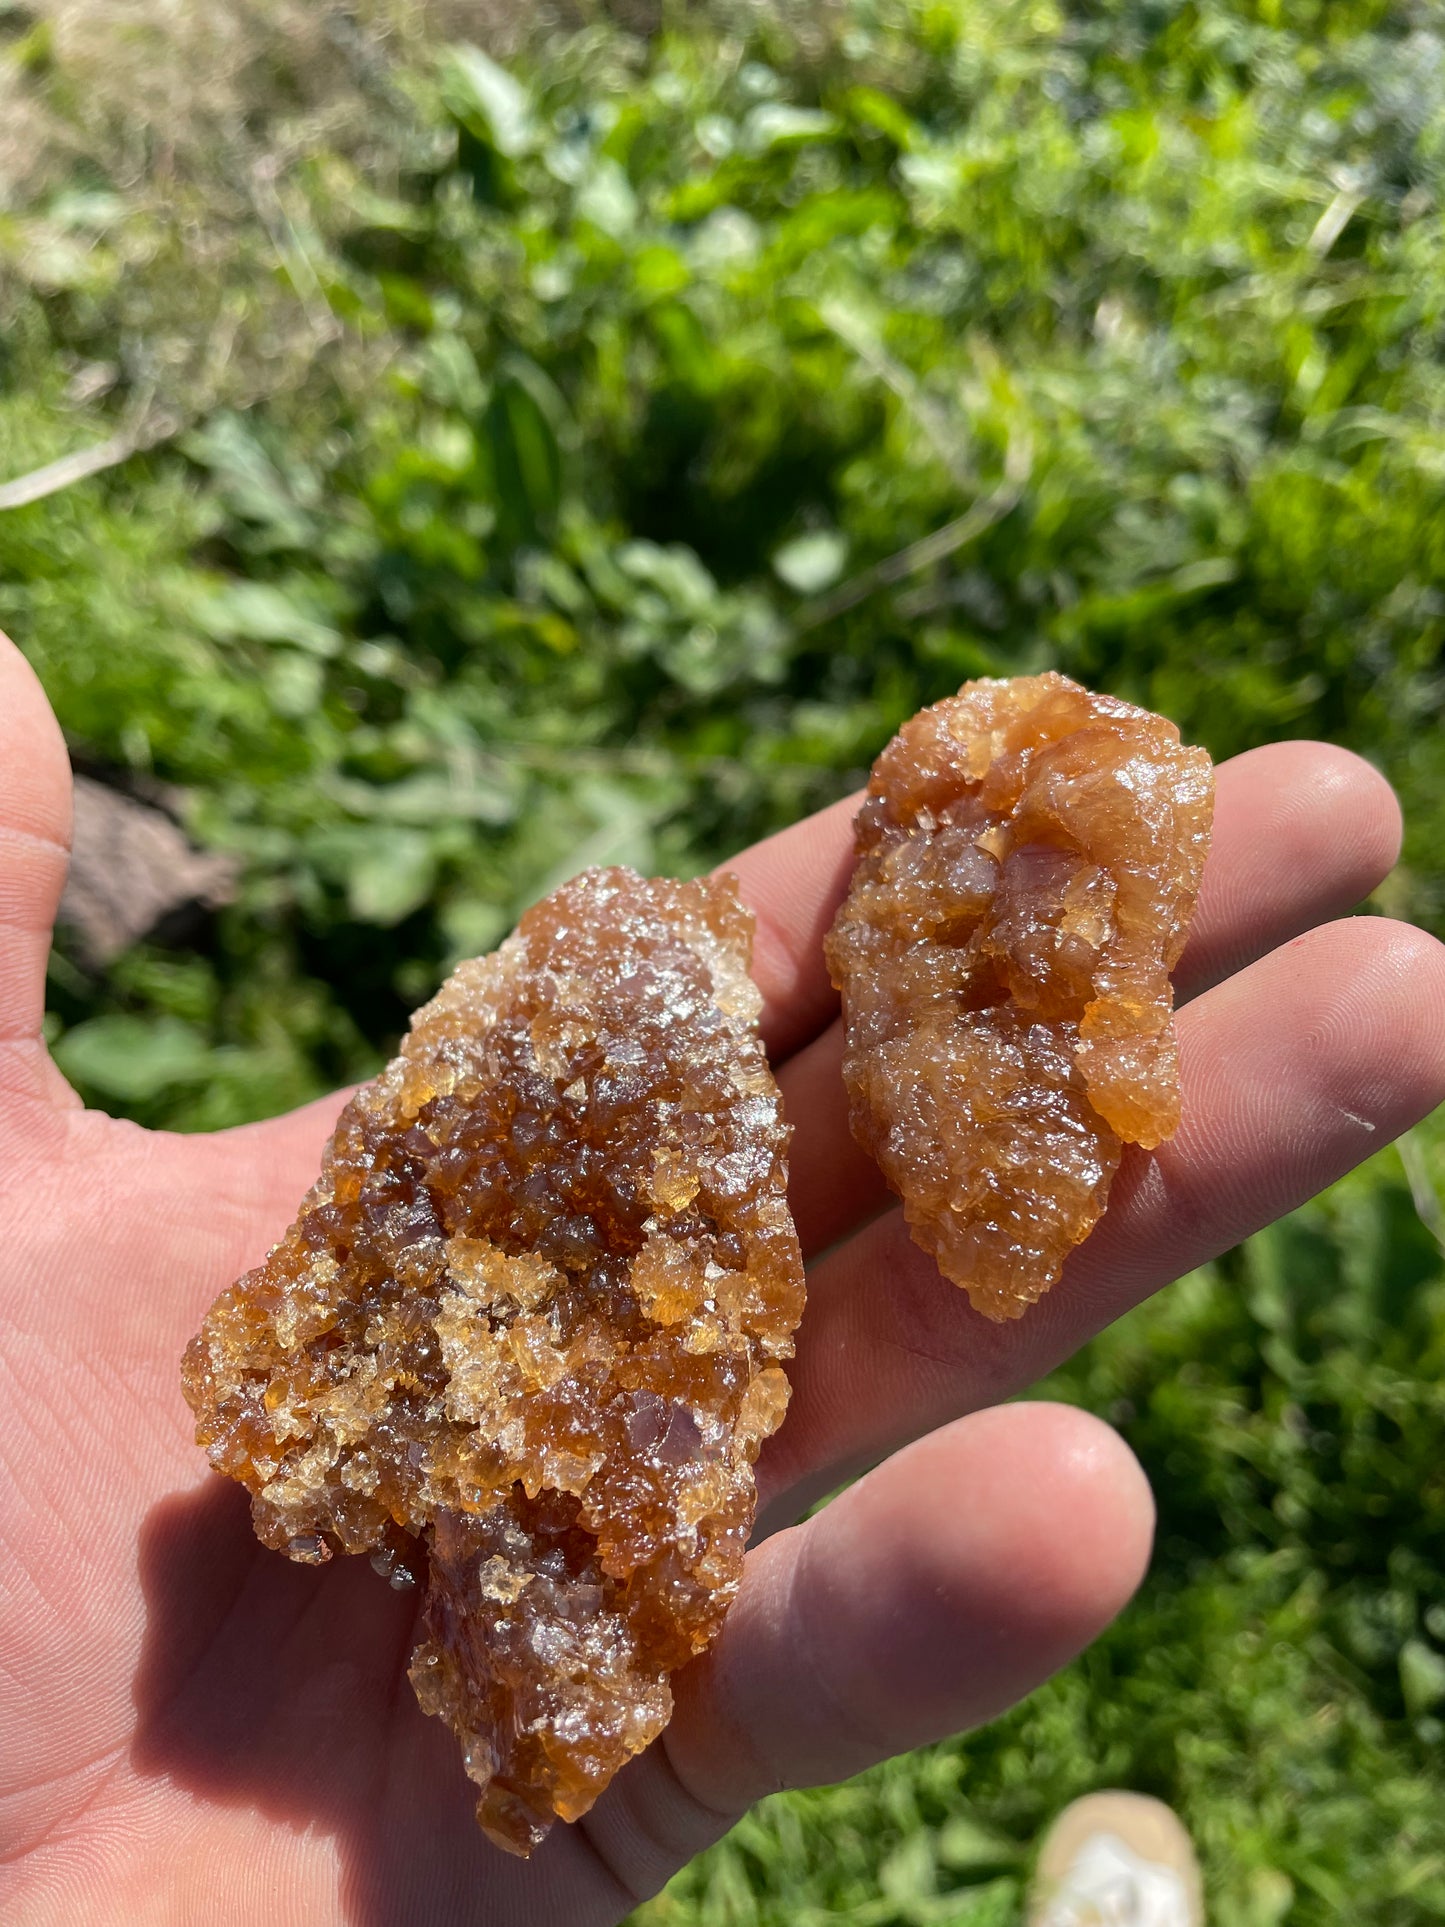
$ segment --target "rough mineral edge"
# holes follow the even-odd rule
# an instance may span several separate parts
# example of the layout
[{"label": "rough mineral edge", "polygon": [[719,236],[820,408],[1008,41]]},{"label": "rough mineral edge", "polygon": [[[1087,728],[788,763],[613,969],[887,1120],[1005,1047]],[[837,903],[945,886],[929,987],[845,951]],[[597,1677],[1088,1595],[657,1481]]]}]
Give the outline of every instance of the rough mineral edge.
[{"label": "rough mineral edge", "polygon": [[420,1704],[457,1733],[485,1832],[509,1850],[530,1853],[555,1816],[579,1818],[619,1767],[656,1737],[671,1713],[669,1674],[712,1640],[736,1589],[756,1501],[752,1462],[787,1407],[786,1360],[804,1299],[801,1255],[785,1199],[788,1129],[756,1029],[761,999],[748,974],[753,926],[730,878],[680,884],[613,869],[588,871],[533,908],[496,954],[463,964],[416,1018],[396,1060],[346,1105],[297,1220],[263,1264],[218,1298],[184,1358],[184,1387],[212,1465],[249,1487],[258,1537],[294,1559],[320,1564],[337,1550],[366,1553],[399,1584],[426,1584],[410,1675]]},{"label": "rough mineral edge", "polygon": [[1015,1318],[1056,1281],[1065,1258],[1100,1218],[1124,1142],[1155,1147],[1178,1127],[1180,1099],[1170,974],[1182,950],[1210,837],[1214,775],[1205,751],[1181,747],[1177,727],[1163,718],[1053,674],[978,682],[912,718],[878,758],[855,828],[856,872],[825,945],[831,975],[844,1000],[845,1072],[853,1131],[900,1196],[915,1239],[988,1317]]}]

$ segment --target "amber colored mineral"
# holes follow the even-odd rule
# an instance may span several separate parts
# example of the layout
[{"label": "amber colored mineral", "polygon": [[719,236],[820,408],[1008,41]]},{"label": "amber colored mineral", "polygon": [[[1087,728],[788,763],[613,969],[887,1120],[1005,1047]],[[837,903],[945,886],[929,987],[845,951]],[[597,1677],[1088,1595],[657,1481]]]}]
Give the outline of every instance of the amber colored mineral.
[{"label": "amber colored mineral", "polygon": [[787,1127],[755,1027],[761,1001],[748,973],[753,925],[730,880],[678,883],[615,869],[586,872],[535,907],[496,954],[463,964],[415,1019],[398,1057],[346,1105],[298,1218],[264,1263],[217,1299],[185,1356],[184,1387],[213,1466],[249,1487],[258,1537],[303,1563],[363,1551],[398,1584],[425,1584],[410,1677],[423,1709],[444,1719],[460,1740],[484,1830],[501,1845],[528,1854],[557,1815],[574,1820],[670,1717],[669,1674],[713,1639],[737,1585],[756,1500],[752,1462],[788,1403],[784,1361],[804,1302],[801,1256],[785,1198]]},{"label": "amber colored mineral", "polygon": [[1066,1257],[1100,1218],[1124,1142],[1155,1147],[1178,1127],[1180,1099],[1170,973],[1182,949],[1209,840],[1214,779],[1206,752],[1182,747],[1175,725],[1156,715],[1053,674],[977,682],[912,718],[878,758],[855,828],[856,872],[825,946],[831,975],[842,994],[846,1032],[844,1071],[853,1130],[901,1198],[915,1238],[983,1314],[1015,1318],[1055,1282]]}]

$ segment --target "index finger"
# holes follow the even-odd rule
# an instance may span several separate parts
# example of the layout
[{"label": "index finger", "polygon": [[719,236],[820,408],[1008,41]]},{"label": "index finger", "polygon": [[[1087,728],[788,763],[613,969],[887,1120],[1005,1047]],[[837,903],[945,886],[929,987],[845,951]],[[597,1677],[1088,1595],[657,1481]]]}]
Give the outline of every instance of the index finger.
[{"label": "index finger", "polygon": [[[1361,758],[1334,745],[1287,741],[1247,752],[1221,765],[1214,824],[1214,845],[1179,978],[1182,994],[1194,994],[1262,952],[1255,932],[1267,927],[1271,945],[1353,907],[1393,865],[1400,841],[1399,808],[1385,779]],[[847,891],[852,865],[854,817],[865,792],[858,791],[717,867],[734,874],[757,921],[753,975],[764,995],[763,1037],[776,1063],[820,1036],[838,1013],[839,1001],[823,963],[822,940]]]},{"label": "index finger", "polygon": [[847,890],[853,858],[853,819],[863,798],[860,791],[766,839],[717,868],[736,877],[743,900],[757,919],[752,975],[763,994],[762,1034],[771,1058],[780,1061],[820,1034],[838,1012],[838,996],[829,979],[823,957],[822,941]]}]

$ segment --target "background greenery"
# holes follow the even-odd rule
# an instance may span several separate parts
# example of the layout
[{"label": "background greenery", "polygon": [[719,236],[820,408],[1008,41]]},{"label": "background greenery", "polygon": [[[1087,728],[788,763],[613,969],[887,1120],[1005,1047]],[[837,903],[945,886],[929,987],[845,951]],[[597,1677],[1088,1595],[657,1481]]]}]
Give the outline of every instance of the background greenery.
[{"label": "background greenery", "polygon": [[[844,791],[903,717],[971,675],[1055,666],[1165,710],[1218,757],[1281,735],[1323,734],[1371,755],[1402,791],[1410,839],[1381,906],[1441,929],[1445,914],[1441,643],[1445,627],[1445,21],[1426,0],[873,0],[603,10],[515,23],[435,9],[0,4],[0,481],[117,434],[142,450],[99,477],[0,516],[0,618],[36,663],[76,750],[103,767],[175,786],[194,838],[243,862],[241,895],[188,950],[141,946],[98,977],[61,944],[51,974],[56,1055],[91,1100],[152,1123],[202,1129],[271,1112],[369,1070],[450,960],[493,943],[532,898],[587,861],[689,871]],[[1144,1595],[1093,1652],[999,1726],[826,1791],[771,1800],[641,1914],[648,1924],[1016,1922],[1031,1842],[1068,1797],[1110,1782],[1157,1792],[1182,1810],[1205,1854],[1214,1919],[1229,1926],[1445,1920],[1445,1404],[1440,1132],[1434,1124],[1317,1203],[1124,1322],[1048,1387],[1112,1418],[1143,1456],[1161,1505],[1160,1545]]]}]

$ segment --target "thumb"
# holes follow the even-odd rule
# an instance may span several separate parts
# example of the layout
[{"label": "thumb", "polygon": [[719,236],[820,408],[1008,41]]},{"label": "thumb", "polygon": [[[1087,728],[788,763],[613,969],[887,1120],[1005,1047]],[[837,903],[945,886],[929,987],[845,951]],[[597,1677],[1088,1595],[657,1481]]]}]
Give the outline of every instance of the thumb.
[{"label": "thumb", "polygon": [[45,974],[55,915],[67,872],[72,812],[72,786],[68,759],[61,732],[39,681],[14,644],[0,633],[0,1106],[16,1101],[75,1102],[50,1060],[42,1042]]}]

